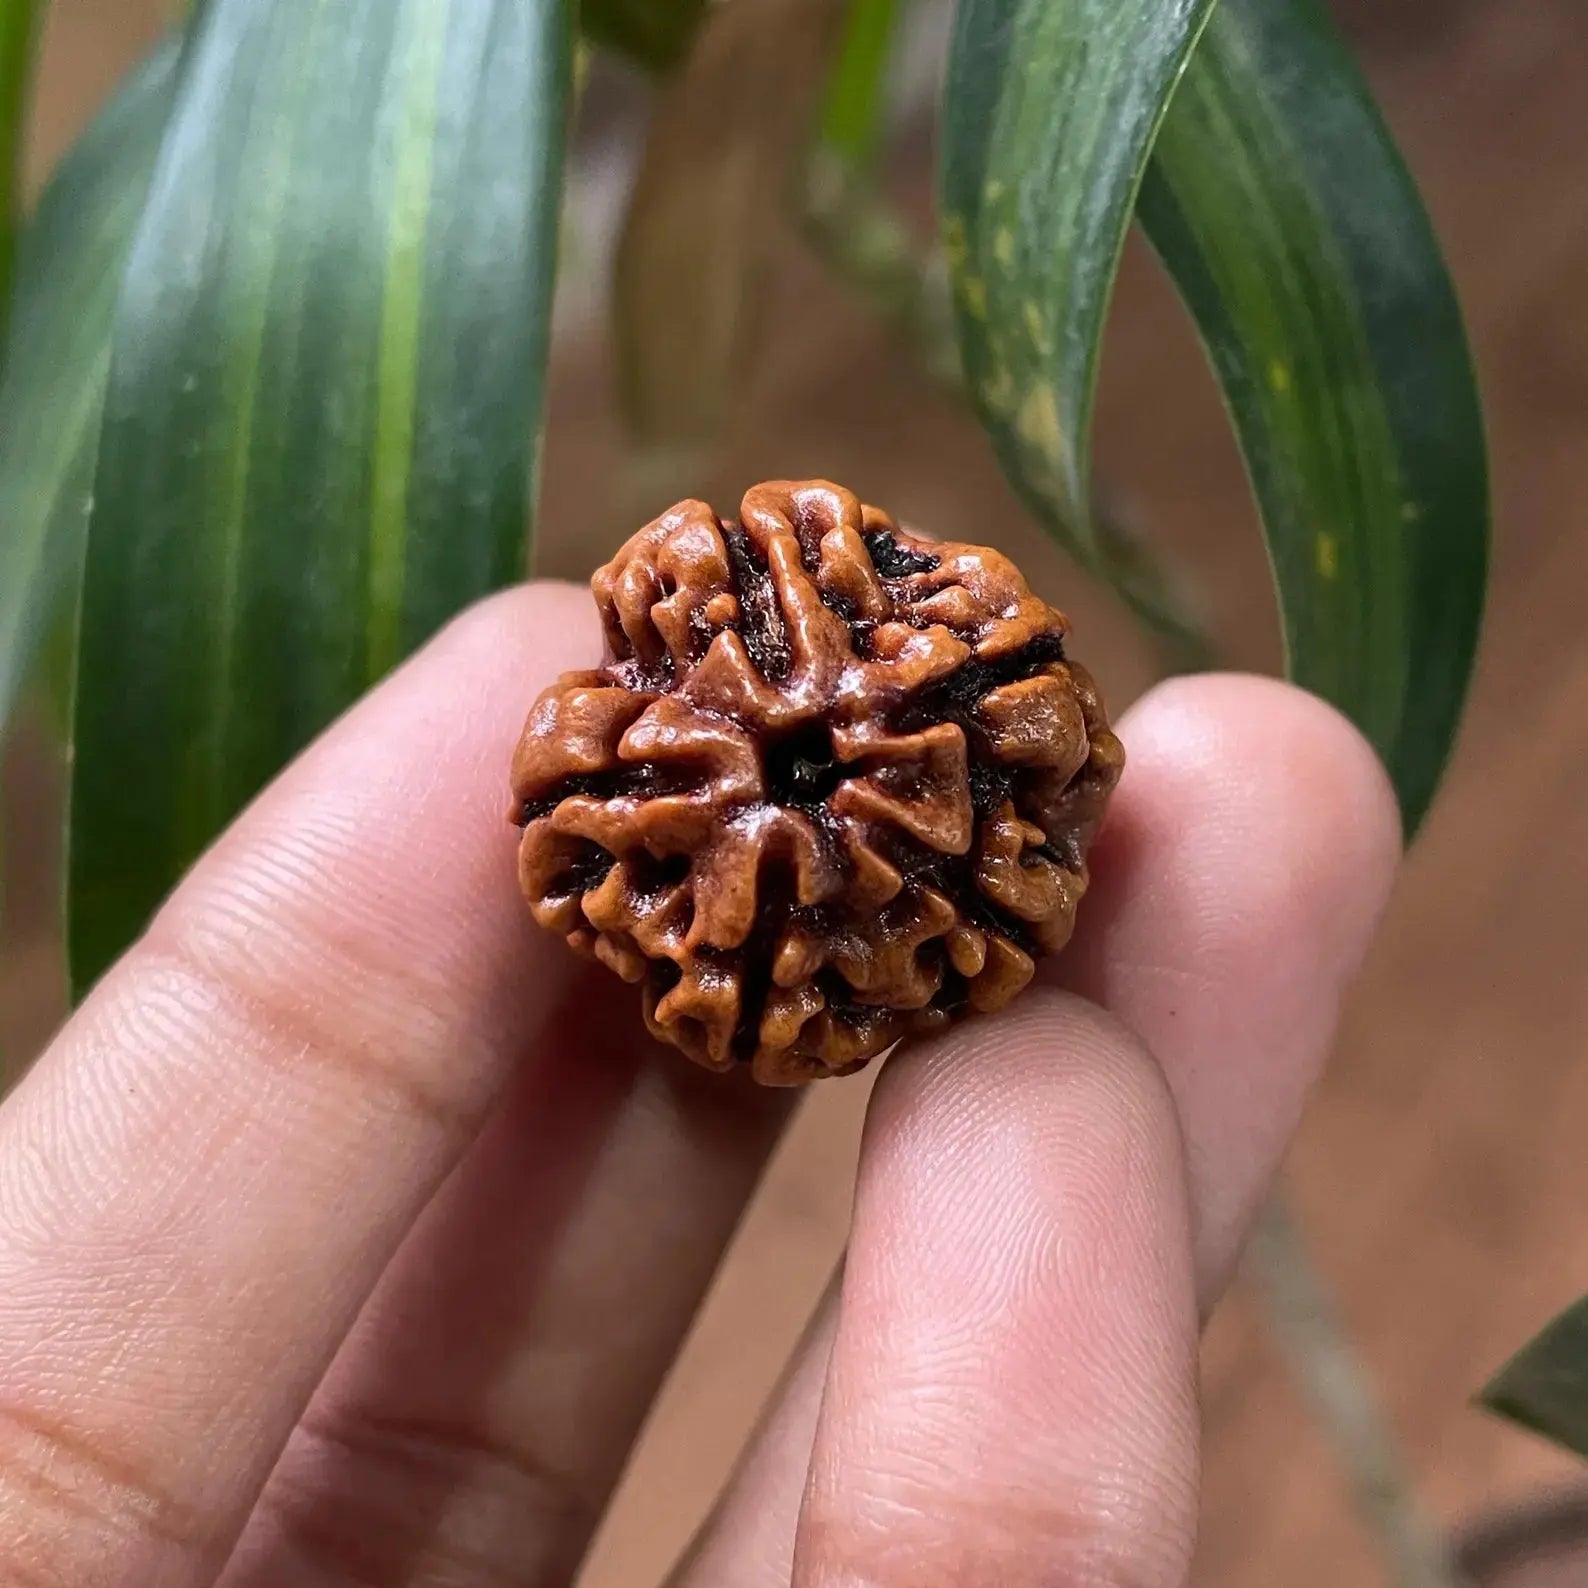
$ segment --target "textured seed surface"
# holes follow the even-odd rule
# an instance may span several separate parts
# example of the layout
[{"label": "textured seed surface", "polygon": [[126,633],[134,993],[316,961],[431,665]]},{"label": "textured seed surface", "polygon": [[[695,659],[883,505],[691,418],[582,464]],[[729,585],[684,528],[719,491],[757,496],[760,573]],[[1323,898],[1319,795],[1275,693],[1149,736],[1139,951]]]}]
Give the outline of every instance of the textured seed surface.
[{"label": "textured seed surface", "polygon": [[745,495],[738,523],[721,521],[703,501],[684,501],[634,536],[591,580],[605,630],[607,658],[600,668],[563,675],[532,707],[512,767],[521,884],[538,922],[641,988],[650,1030],[713,1069],[748,1063],[758,1081],[784,1085],[854,1070],[903,1036],[1007,1004],[1032,978],[1035,958],[1064,947],[1087,879],[1086,852],[1124,761],[1091,677],[1064,654],[1065,617],[1032,594],[1015,566],[991,548],[919,540],[842,488],[818,481],[764,483]]}]

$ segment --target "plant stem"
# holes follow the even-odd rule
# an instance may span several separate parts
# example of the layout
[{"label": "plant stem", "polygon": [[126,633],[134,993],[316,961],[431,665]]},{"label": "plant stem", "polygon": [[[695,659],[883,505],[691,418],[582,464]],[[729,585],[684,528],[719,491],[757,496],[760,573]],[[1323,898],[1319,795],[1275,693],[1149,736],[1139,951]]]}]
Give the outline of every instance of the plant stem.
[{"label": "plant stem", "polygon": [[[1360,1512],[1375,1534],[1399,1588],[1467,1588],[1448,1548],[1422,1517],[1407,1469],[1375,1398],[1370,1374],[1350,1343],[1281,1192],[1274,1193],[1262,1218],[1251,1249],[1248,1274],[1263,1299],[1275,1340],[1348,1474]],[[818,151],[807,184],[806,225],[811,244],[833,272],[866,299],[876,316],[913,351],[919,365],[942,389],[967,402],[946,270],[937,251],[924,248],[864,177]],[[1107,499],[1106,489],[1094,507],[1095,553],[1088,553],[1062,525],[1049,526],[1081,565],[1108,584],[1137,616],[1157,643],[1166,673],[1196,672],[1217,664],[1216,646],[1184,592],[1182,579],[1158,558],[1147,540]]]},{"label": "plant stem", "polygon": [[10,295],[15,248],[21,213],[21,176],[34,40],[38,15],[36,0],[0,0],[0,333],[3,333]]},{"label": "plant stem", "polygon": [[817,134],[821,145],[857,171],[872,171],[879,156],[886,130],[888,71],[892,59],[900,0],[849,0],[848,14],[834,67],[829,78]]},{"label": "plant stem", "polygon": [[956,397],[965,396],[946,269],[939,253],[922,248],[907,226],[871,185],[828,148],[817,148],[805,173],[804,231],[815,252],[840,280],[857,293],[883,324],[907,346],[922,369],[937,384]]},{"label": "plant stem", "polygon": [[1358,1510],[1378,1538],[1398,1588],[1466,1588],[1466,1582],[1448,1545],[1425,1519],[1415,1499],[1413,1485],[1376,1398],[1368,1371],[1350,1344],[1321,1275],[1312,1262],[1296,1221],[1281,1196],[1275,1195],[1264,1210],[1248,1251],[1248,1272],[1265,1305],[1272,1333],[1337,1453],[1349,1479]]}]

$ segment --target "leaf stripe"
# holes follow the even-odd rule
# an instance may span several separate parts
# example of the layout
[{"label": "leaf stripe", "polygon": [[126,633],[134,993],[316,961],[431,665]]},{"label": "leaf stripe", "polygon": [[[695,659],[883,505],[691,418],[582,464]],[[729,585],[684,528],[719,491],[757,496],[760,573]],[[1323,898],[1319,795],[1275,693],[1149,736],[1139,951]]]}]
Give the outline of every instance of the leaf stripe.
[{"label": "leaf stripe", "polygon": [[406,0],[398,35],[419,59],[432,63],[432,70],[417,72],[399,114],[380,339],[370,536],[366,677],[373,683],[400,657],[410,467],[415,433],[427,227],[430,210],[434,147],[450,0]]},{"label": "leaf stripe", "polygon": [[[232,341],[224,388],[226,408],[235,415],[226,449],[219,456],[224,480],[217,495],[225,507],[218,526],[220,538],[218,598],[211,608],[216,629],[206,750],[201,765],[205,796],[185,801],[191,830],[179,841],[197,855],[226,804],[227,732],[229,705],[237,689],[240,607],[242,598],[245,538],[264,345],[287,205],[292,191],[293,147],[274,133],[280,118],[249,115],[247,141],[261,149],[261,199],[247,222],[259,239],[259,256],[249,262],[249,276],[239,287],[247,318]],[[330,0],[311,0],[311,9],[283,78],[297,90],[288,110],[301,111],[309,82],[302,65],[313,56]],[[234,51],[231,66],[234,73],[242,66],[243,51]]]}]

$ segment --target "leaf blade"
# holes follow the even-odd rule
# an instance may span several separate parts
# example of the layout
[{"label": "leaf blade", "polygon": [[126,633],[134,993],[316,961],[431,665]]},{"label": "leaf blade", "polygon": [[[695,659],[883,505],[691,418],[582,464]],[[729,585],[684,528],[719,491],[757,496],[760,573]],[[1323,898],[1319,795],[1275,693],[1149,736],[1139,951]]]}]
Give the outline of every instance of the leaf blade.
[{"label": "leaf blade", "polygon": [[823,97],[819,138],[822,149],[855,172],[873,172],[878,161],[886,133],[888,80],[899,22],[899,0],[850,0],[841,39]]},{"label": "leaf blade", "polygon": [[1132,202],[1202,332],[1246,455],[1279,592],[1291,675],[1350,714],[1386,760],[1411,834],[1428,809],[1458,724],[1472,667],[1487,575],[1488,496],[1482,420],[1458,306],[1424,210],[1360,77],[1317,0],[1224,0],[1212,11],[1183,0],[1142,0],[1113,8],[1095,0],[961,0],[948,82],[942,176],[945,244],[955,276],[962,346],[975,397],[1008,476],[1050,529],[1091,570],[1123,586],[1124,572],[1090,524],[1087,475],[1092,383],[1122,238]]},{"label": "leaf blade", "polygon": [[939,187],[942,238],[954,280],[961,344],[971,396],[1011,480],[1058,536],[1089,561],[1098,551],[1090,524],[1089,437],[1101,333],[1141,177],[1165,108],[1210,12],[1209,0],[959,0],[946,80]]},{"label": "leaf blade", "polygon": [[1583,1456],[1588,1457],[1588,1297],[1583,1298],[1558,1317],[1501,1370],[1482,1391],[1482,1402],[1491,1410]]},{"label": "leaf blade", "polygon": [[0,579],[0,725],[6,720],[42,642],[80,570],[114,311],[121,269],[155,157],[172,90],[179,47],[170,40],[138,68],[61,163],[22,238],[16,281],[15,317],[8,333],[0,390]]},{"label": "leaf blade", "polygon": [[211,0],[197,26],[121,296],[85,570],[69,864],[69,940],[75,986],[86,987],[131,938],[183,869],[279,766],[381,674],[463,605],[524,571],[541,418],[570,46],[559,0],[401,0],[389,5],[311,0]]},{"label": "leaf blade", "polygon": [[1457,731],[1475,656],[1487,578],[1489,498],[1483,421],[1460,309],[1427,214],[1362,79],[1326,14],[1313,0],[1221,0],[1164,123],[1140,201],[1143,223],[1198,323],[1231,410],[1262,513],[1281,601],[1290,675],[1345,710],[1376,746],[1397,788],[1407,833],[1415,833],[1431,802]]}]

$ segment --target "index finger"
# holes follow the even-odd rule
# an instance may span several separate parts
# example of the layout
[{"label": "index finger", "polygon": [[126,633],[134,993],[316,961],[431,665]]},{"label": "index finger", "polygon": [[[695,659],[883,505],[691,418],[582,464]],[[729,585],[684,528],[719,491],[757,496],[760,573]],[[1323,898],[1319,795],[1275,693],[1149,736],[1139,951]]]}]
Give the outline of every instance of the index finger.
[{"label": "index finger", "polygon": [[572,958],[531,924],[514,885],[514,832],[504,819],[506,761],[529,698],[561,668],[585,661],[598,643],[587,597],[569,587],[537,586],[503,595],[468,614],[338,724],[275,784],[201,862],[0,1113],[0,1567],[4,1582],[187,1584],[211,1579],[298,1413],[396,1246],[555,1013]]}]

